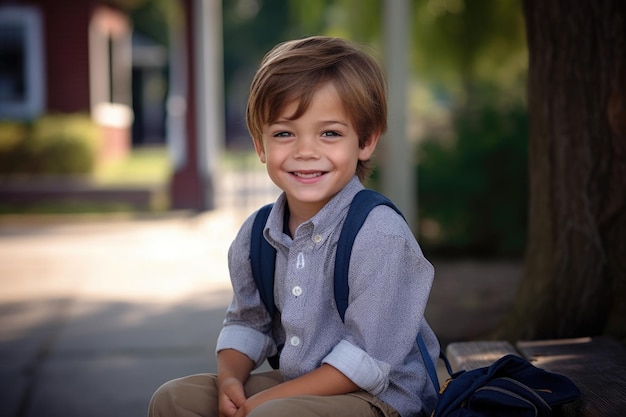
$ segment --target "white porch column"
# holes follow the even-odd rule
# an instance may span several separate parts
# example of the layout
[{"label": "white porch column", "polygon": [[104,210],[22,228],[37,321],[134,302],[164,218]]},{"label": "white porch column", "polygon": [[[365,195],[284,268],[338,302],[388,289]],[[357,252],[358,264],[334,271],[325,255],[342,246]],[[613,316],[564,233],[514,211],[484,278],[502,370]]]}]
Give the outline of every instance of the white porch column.
[{"label": "white porch column", "polygon": [[198,166],[205,190],[205,206],[213,209],[215,189],[214,184],[218,162],[225,143],[223,83],[222,15],[221,0],[195,0],[193,4],[194,9],[197,67],[195,72],[197,91],[196,98],[197,114]]},{"label": "white porch column", "polygon": [[382,181],[382,190],[398,207],[404,214],[412,229],[416,232],[416,186],[414,160],[414,150],[410,143],[407,135],[408,87],[408,73],[410,49],[409,41],[410,37],[409,29],[410,15],[410,0],[392,0],[383,2],[384,13],[384,36],[385,64],[388,80],[389,93],[388,112],[388,133],[384,139]]}]

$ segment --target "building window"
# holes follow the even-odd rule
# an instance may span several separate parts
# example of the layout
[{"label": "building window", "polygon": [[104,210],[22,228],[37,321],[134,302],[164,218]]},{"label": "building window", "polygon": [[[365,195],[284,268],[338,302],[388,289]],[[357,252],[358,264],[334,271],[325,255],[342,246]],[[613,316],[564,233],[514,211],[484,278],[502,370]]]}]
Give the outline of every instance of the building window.
[{"label": "building window", "polygon": [[44,67],[41,18],[38,9],[27,7],[7,6],[9,7],[0,7],[0,119],[22,119],[26,120],[36,118],[43,112],[44,104]]}]

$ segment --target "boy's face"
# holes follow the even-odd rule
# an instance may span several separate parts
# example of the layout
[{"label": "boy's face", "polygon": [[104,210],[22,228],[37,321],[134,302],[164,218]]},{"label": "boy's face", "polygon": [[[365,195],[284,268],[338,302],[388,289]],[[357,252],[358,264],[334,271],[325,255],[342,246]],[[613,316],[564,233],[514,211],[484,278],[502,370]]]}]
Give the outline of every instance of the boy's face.
[{"label": "boy's face", "polygon": [[255,141],[255,147],[261,161],[266,164],[268,173],[273,182],[286,193],[289,206],[293,214],[312,215],[318,211],[350,181],[355,174],[357,161],[370,159],[378,140],[378,134],[373,134],[364,148],[360,148],[357,133],[332,82],[319,87],[305,113],[299,119],[289,120],[296,110],[299,102],[292,102],[286,105],[276,121],[263,125],[262,144]]}]

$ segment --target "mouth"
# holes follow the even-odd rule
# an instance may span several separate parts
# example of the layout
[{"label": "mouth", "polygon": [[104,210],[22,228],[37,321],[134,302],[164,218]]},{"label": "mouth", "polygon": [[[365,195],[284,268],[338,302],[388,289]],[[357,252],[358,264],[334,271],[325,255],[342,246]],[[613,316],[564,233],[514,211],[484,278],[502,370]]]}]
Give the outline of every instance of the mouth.
[{"label": "mouth", "polygon": [[291,172],[291,174],[299,178],[304,179],[311,179],[316,178],[321,176],[325,173],[321,171],[295,171]]}]

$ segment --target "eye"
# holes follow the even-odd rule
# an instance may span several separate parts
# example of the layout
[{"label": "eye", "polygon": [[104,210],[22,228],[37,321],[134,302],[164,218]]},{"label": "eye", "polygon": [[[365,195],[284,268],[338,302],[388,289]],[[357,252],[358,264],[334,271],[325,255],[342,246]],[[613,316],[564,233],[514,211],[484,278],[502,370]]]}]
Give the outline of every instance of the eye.
[{"label": "eye", "polygon": [[280,138],[283,137],[288,137],[292,136],[290,132],[286,131],[278,131],[274,133],[271,135],[274,137]]},{"label": "eye", "polygon": [[321,136],[324,137],[340,137],[341,135],[339,132],[335,131],[324,131]]}]

